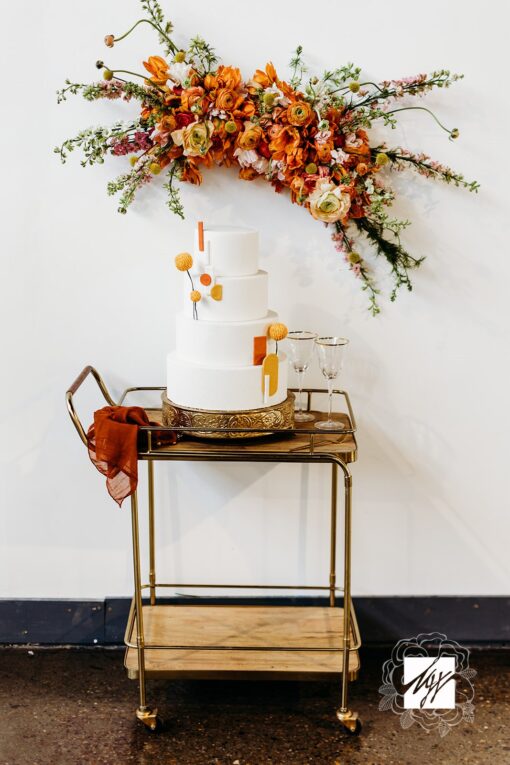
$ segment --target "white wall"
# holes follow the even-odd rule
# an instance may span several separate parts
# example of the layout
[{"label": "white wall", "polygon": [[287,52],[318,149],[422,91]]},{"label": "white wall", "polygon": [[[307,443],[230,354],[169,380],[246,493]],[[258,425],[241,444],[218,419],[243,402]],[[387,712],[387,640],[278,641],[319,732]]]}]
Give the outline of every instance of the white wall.
[{"label": "white wall", "polygon": [[[94,470],[66,415],[63,392],[85,364],[94,363],[116,393],[131,384],[164,384],[165,354],[172,348],[177,280],[172,255],[190,246],[195,219],[257,226],[261,232],[263,266],[271,271],[271,303],[291,325],[344,334],[352,340],[343,384],[350,390],[359,420],[359,462],[354,468],[354,592],[360,594],[507,594],[510,569],[508,479],[508,289],[510,284],[507,127],[510,117],[506,88],[508,12],[505,3],[430,0],[418,9],[405,0],[366,1],[360,10],[351,3],[324,0],[317,6],[293,0],[258,3],[249,18],[233,0],[170,4],[179,42],[199,31],[247,75],[271,58],[282,74],[295,44],[303,43],[309,64],[324,69],[352,59],[363,66],[369,79],[398,77],[445,66],[465,73],[467,79],[447,92],[434,93],[428,100],[448,125],[460,127],[461,138],[452,144],[425,114],[409,113],[391,139],[430,153],[482,183],[479,196],[419,179],[396,178],[401,195],[397,210],[415,221],[406,239],[412,252],[427,256],[411,295],[403,294],[376,319],[369,317],[358,284],[345,271],[324,229],[305,212],[261,183],[243,183],[224,170],[209,171],[202,189],[183,188],[187,217],[184,223],[167,213],[161,188],[148,189],[124,218],[104,192],[107,180],[120,172],[124,161],[113,158],[102,167],[82,170],[76,157],[63,168],[51,147],[89,124],[106,123],[137,110],[135,105],[87,103],[77,98],[57,107],[54,93],[66,76],[86,82],[96,77],[94,62],[99,56],[115,67],[140,69],[142,57],[160,52],[154,36],[146,29],[108,52],[101,42],[107,32],[121,33],[139,14],[136,0],[19,2],[3,6],[0,51],[3,75],[1,208],[2,212],[2,491],[0,541],[0,597],[100,597],[131,592],[129,504],[120,511],[107,495],[102,477]],[[158,526],[165,538],[158,551],[162,578],[316,583],[327,571],[327,469],[260,466],[158,465]],[[87,425],[98,401],[90,384],[79,397],[80,411]],[[316,369],[308,382],[320,383]]]}]

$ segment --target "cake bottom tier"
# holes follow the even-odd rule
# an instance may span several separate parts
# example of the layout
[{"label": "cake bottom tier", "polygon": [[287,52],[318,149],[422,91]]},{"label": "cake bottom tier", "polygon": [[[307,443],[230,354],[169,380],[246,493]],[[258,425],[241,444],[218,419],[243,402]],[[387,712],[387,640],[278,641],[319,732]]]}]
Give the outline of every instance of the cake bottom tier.
[{"label": "cake bottom tier", "polygon": [[278,385],[276,393],[265,401],[262,388],[262,366],[225,367],[197,364],[180,358],[175,352],[167,356],[167,388],[168,398],[178,406],[216,411],[236,411],[256,409],[281,403],[287,396],[287,360],[285,354],[280,354],[279,360]]}]

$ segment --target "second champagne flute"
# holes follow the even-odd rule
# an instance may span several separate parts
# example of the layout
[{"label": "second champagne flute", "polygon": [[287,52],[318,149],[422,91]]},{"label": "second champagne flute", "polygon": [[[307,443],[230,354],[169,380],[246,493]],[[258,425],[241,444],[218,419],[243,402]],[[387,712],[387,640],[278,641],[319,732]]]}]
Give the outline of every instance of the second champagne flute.
[{"label": "second champagne flute", "polygon": [[287,336],[287,348],[289,353],[289,357],[297,376],[299,393],[298,396],[297,408],[294,414],[295,421],[300,422],[314,421],[314,416],[307,412],[303,411],[302,398],[302,394],[304,378],[305,373],[312,359],[314,352],[317,333],[309,331],[290,331]]}]

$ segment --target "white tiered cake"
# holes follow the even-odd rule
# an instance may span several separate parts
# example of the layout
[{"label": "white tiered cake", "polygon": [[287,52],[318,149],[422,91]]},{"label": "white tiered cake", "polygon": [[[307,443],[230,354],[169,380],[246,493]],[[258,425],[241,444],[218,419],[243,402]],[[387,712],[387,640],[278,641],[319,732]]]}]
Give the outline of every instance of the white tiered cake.
[{"label": "white tiered cake", "polygon": [[185,288],[187,304],[177,317],[175,352],[169,354],[167,361],[167,397],[178,406],[213,411],[246,411],[279,404],[287,398],[287,366],[285,354],[274,355],[276,343],[271,337],[282,338],[286,332],[284,325],[279,324],[277,313],[268,310],[268,274],[258,268],[258,231],[243,228],[206,226],[197,233],[193,258],[185,252],[176,258],[176,264],[180,271],[188,271]]}]

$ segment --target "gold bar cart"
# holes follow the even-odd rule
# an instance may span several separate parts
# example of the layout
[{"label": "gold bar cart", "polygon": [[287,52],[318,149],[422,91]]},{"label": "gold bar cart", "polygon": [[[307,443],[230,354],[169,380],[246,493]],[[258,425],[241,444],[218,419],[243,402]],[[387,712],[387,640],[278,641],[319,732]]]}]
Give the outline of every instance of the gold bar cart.
[{"label": "gold bar cart", "polygon": [[[335,414],[339,429],[321,433],[309,423],[296,424],[292,430],[269,429],[257,439],[243,440],[243,436],[254,435],[246,429],[228,427],[235,438],[211,441],[197,440],[192,434],[205,428],[184,426],[166,429],[181,432],[182,438],[174,445],[162,446],[159,440],[164,432],[161,409],[147,409],[149,419],[157,424],[142,428],[147,434],[146,447],[139,452],[139,459],[148,463],[148,516],[149,576],[147,584],[142,583],[137,492],[131,496],[131,507],[134,590],[125,636],[126,650],[125,661],[128,677],[139,681],[139,704],[135,716],[151,730],[157,730],[160,724],[157,709],[147,704],[146,678],[191,678],[338,679],[341,683],[340,706],[335,715],[348,733],[357,734],[361,731],[361,720],[348,704],[349,682],[357,678],[360,666],[359,655],[361,640],[351,597],[351,524],[352,478],[348,465],[356,459],[355,419],[348,393],[337,389],[335,394],[345,401],[347,413]],[[329,555],[329,583],[316,585],[237,585],[158,582],[156,574],[154,462],[163,460],[233,462],[312,463],[331,464],[331,501]],[[199,603],[192,605],[169,605],[158,603],[157,591],[164,588],[292,591],[327,591],[328,606],[294,606],[214,605]],[[108,406],[120,405],[135,393],[166,391],[163,387],[128,387],[117,402],[113,400],[101,376],[92,366],[87,366],[66,392],[69,413],[83,443],[87,444],[86,433],[75,409],[73,397],[88,376],[92,374]],[[344,535],[343,588],[336,585],[338,470],[344,477]],[[322,389],[306,389],[307,408],[320,420],[322,413],[311,408],[315,398],[327,392]],[[338,592],[343,592],[343,608],[336,606]],[[142,594],[148,590],[148,601],[144,602]]]}]

